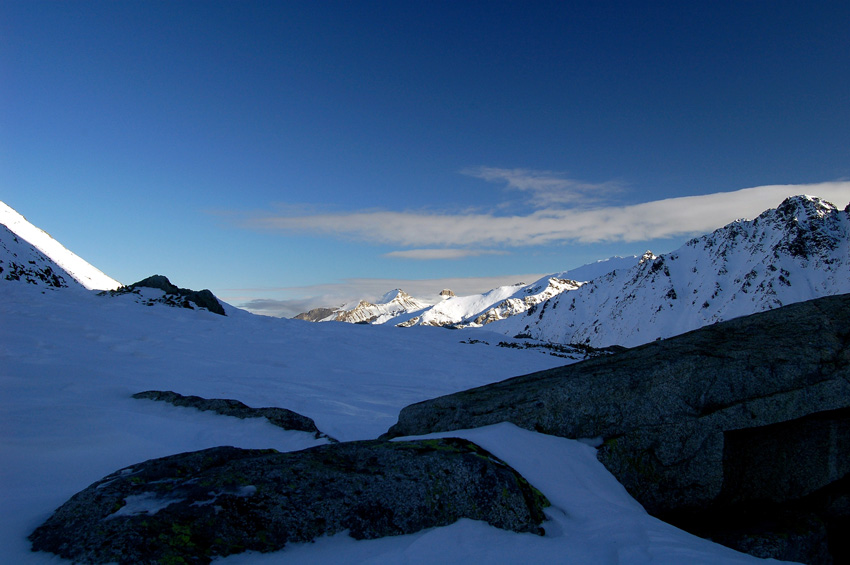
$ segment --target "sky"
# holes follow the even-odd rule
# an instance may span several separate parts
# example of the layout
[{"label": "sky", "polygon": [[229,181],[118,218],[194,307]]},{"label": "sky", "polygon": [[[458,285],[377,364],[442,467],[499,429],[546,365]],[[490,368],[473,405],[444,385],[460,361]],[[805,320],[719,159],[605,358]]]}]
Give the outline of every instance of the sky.
[{"label": "sky", "polygon": [[845,207],[850,195],[850,2],[797,2],[329,2],[56,2],[0,0],[0,199],[107,274],[128,285],[157,272],[183,288],[208,288],[228,303],[287,316],[357,298],[375,299],[396,286],[423,298],[447,287],[463,295],[562,271],[611,256],[670,252],[691,237],[778,205],[786,196],[808,192]]}]

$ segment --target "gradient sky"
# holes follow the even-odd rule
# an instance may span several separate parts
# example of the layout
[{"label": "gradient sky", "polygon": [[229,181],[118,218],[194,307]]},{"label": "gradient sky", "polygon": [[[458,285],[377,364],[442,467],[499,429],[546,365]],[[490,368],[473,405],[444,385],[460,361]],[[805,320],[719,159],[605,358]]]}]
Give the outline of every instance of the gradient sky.
[{"label": "gradient sky", "polygon": [[80,2],[0,1],[0,198],[83,258],[125,284],[160,272],[182,287],[209,288],[233,305],[261,299],[286,314],[355,297],[373,298],[396,286],[418,294],[436,293],[445,285],[466,293],[564,270],[608,256],[671,251],[692,236],[779,204],[785,195],[805,192],[827,197],[844,208],[850,193],[850,2],[415,2]]}]

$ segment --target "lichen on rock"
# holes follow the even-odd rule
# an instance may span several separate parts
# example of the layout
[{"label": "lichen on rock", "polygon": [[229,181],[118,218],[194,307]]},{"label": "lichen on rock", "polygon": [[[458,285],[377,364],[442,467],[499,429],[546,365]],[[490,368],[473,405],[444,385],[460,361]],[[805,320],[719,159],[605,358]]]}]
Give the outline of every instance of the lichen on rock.
[{"label": "lichen on rock", "polygon": [[113,473],[72,497],[30,536],[34,550],[48,551],[79,562],[122,564],[156,562],[209,563],[213,558],[248,551],[270,552],[282,549],[286,545],[346,531],[357,540],[412,533],[425,528],[448,525],[461,518],[481,520],[499,528],[542,535],[543,509],[549,501],[512,468],[485,450],[467,440],[448,438],[401,442],[368,441],[332,444],[292,453],[220,447],[147,461]]}]

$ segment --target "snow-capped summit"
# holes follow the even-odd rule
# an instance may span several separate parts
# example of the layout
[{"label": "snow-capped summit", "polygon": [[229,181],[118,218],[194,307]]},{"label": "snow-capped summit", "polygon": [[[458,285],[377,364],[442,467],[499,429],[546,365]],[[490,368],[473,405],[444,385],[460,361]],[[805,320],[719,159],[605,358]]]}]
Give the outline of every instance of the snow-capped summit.
[{"label": "snow-capped summit", "polygon": [[413,297],[400,289],[394,289],[381,297],[375,304],[362,299],[356,304],[347,304],[334,309],[320,308],[301,314],[295,318],[311,321],[339,321],[353,323],[383,323],[401,314],[419,311],[428,307],[431,303]]},{"label": "snow-capped summit", "polygon": [[633,346],[676,335],[716,322],[775,308],[783,305],[828,295],[850,292],[850,206],[842,210],[815,196],[795,196],[785,200],[775,209],[768,210],[752,220],[739,220],[704,236],[693,239],[677,250],[657,257],[648,252],[632,268],[615,270],[586,284],[574,291],[556,296],[534,311],[495,323],[487,328],[510,335],[523,334],[537,339],[559,343],[583,343],[594,346],[620,345]]},{"label": "snow-capped summit", "polygon": [[[43,259],[50,258],[50,263],[59,267],[61,271],[68,275],[69,279],[90,290],[113,290],[119,288],[122,284],[108,276],[63,246],[44,231],[31,224],[26,218],[4,203],[0,201],[0,223],[6,227],[14,239],[21,238],[41,254]],[[3,232],[2,236],[6,251],[13,253],[8,249],[13,245],[18,245],[13,242],[5,243],[9,236]],[[8,257],[7,261],[15,262],[13,257]],[[55,274],[55,269],[46,264]],[[39,258],[36,263],[43,262]],[[33,264],[28,263],[32,268]],[[26,259],[30,261],[36,259]]]},{"label": "snow-capped summit", "polygon": [[573,280],[560,278],[556,276],[547,276],[531,284],[520,283],[496,288],[485,293],[467,296],[450,296],[420,313],[412,316],[399,316],[390,322],[403,327],[419,325],[466,327],[477,327],[524,312],[542,302],[562,292],[578,288],[582,283]]}]

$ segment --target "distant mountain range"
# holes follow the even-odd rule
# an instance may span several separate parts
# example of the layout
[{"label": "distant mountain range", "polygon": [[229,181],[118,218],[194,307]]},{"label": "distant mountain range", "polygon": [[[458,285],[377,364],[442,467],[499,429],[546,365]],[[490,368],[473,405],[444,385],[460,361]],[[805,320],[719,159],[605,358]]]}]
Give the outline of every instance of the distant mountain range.
[{"label": "distant mountain range", "polygon": [[[617,345],[629,347],[673,336],[713,323],[819,297],[850,292],[850,205],[843,210],[815,196],[794,196],[751,220],[739,220],[706,235],[694,238],[675,251],[657,256],[648,251],[641,257],[618,257],[541,278],[533,283],[503,286],[478,295],[458,296],[446,289],[437,303],[418,299],[396,288],[374,303],[363,301],[337,307],[321,308],[296,316],[305,320],[414,326],[483,327],[519,339],[595,347]],[[170,292],[171,284],[150,285],[139,283],[125,287],[59,244],[7,205],[0,203],[0,279],[23,281],[48,288],[72,288],[109,291],[112,296],[123,296],[147,304],[159,303],[216,310],[212,294],[198,302],[199,293],[186,289]]]},{"label": "distant mountain range", "polygon": [[357,306],[321,309],[298,317],[311,320],[387,323],[399,326],[424,325],[463,327],[487,326],[489,330],[546,342],[582,344],[598,347],[613,345],[632,346],[671,336],[721,321],[823,296],[850,292],[850,205],[843,210],[814,196],[795,196],[751,220],[739,220],[708,234],[691,240],[673,252],[657,256],[648,251],[642,257],[616,258],[545,277],[531,284],[500,287],[483,294],[459,297],[446,295],[440,303],[427,305],[397,289],[376,304],[361,301]]}]

